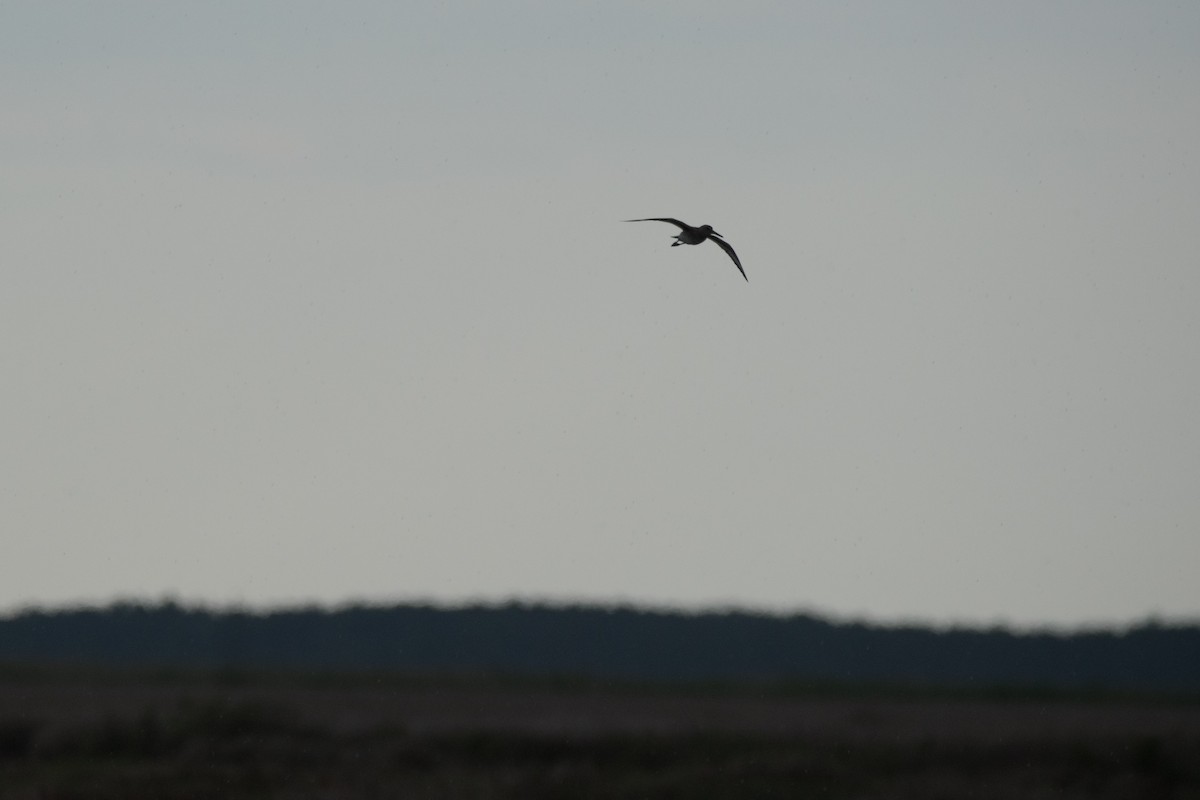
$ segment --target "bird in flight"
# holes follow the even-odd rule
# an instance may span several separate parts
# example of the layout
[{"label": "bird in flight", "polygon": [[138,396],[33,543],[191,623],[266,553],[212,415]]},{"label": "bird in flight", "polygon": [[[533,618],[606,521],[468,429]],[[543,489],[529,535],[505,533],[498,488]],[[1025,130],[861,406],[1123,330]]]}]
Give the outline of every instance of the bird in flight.
[{"label": "bird in flight", "polygon": [[670,246],[674,247],[682,244],[697,245],[707,240],[716,243],[732,260],[747,282],[748,278],[737,255],[730,244],[726,242],[720,234],[713,230],[712,226],[706,224],[698,227],[694,227],[674,218],[644,218],[646,219],[624,220],[629,222],[644,221],[659,221],[672,224],[680,228],[680,233],[675,236],[675,241]]}]

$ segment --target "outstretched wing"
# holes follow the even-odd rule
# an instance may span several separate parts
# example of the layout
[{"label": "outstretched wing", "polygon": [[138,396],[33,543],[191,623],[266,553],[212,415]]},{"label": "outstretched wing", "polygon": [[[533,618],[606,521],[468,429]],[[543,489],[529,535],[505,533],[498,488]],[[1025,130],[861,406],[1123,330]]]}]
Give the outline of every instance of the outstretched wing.
[{"label": "outstretched wing", "polygon": [[669,223],[677,226],[682,230],[687,230],[690,226],[674,218],[645,218],[646,219],[623,220],[628,222],[641,221],[659,221]]},{"label": "outstretched wing", "polygon": [[731,245],[722,239],[711,237],[709,240],[713,242],[726,252],[733,261],[747,282],[748,278],[737,255]]}]

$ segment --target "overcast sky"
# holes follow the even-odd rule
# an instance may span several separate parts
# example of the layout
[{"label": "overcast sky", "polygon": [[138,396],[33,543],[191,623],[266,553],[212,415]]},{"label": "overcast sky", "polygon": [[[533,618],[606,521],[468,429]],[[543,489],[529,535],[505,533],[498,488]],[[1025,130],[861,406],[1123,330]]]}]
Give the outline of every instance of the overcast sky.
[{"label": "overcast sky", "polygon": [[[1195,2],[688,2],[288,2],[9,2],[0,6],[0,609],[128,597],[228,603],[544,599],[807,610],[875,619],[1066,625],[1200,616],[1200,10]],[[712,224],[739,252],[749,284],[715,245],[671,249],[672,225],[620,221],[651,215]]]}]

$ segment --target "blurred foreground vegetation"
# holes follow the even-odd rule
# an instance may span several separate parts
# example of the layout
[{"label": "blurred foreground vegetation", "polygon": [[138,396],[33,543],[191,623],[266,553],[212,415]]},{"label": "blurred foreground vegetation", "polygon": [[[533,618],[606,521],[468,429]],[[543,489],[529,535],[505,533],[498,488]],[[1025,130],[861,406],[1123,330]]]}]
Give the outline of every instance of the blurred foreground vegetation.
[{"label": "blurred foreground vegetation", "polygon": [[778,687],[750,684],[680,686],[468,677],[257,673],[51,669],[22,666],[0,670],[0,800],[88,800],[238,798],[840,798],[1200,798],[1200,704],[1167,698],[1089,697],[1061,693],[985,694],[890,693],[881,687]]}]

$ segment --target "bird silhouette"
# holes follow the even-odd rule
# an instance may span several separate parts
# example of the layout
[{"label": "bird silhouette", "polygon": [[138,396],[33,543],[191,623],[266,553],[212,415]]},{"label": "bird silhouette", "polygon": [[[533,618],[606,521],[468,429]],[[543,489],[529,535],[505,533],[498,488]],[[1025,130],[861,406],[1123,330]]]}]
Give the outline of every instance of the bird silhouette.
[{"label": "bird silhouette", "polygon": [[683,244],[696,245],[706,241],[711,241],[717,244],[732,260],[744,278],[748,283],[748,278],[738,256],[730,244],[708,224],[697,227],[691,226],[677,219],[671,218],[643,218],[645,219],[623,220],[628,222],[649,221],[658,221],[672,224],[680,228],[680,233],[676,235],[672,247]]}]

